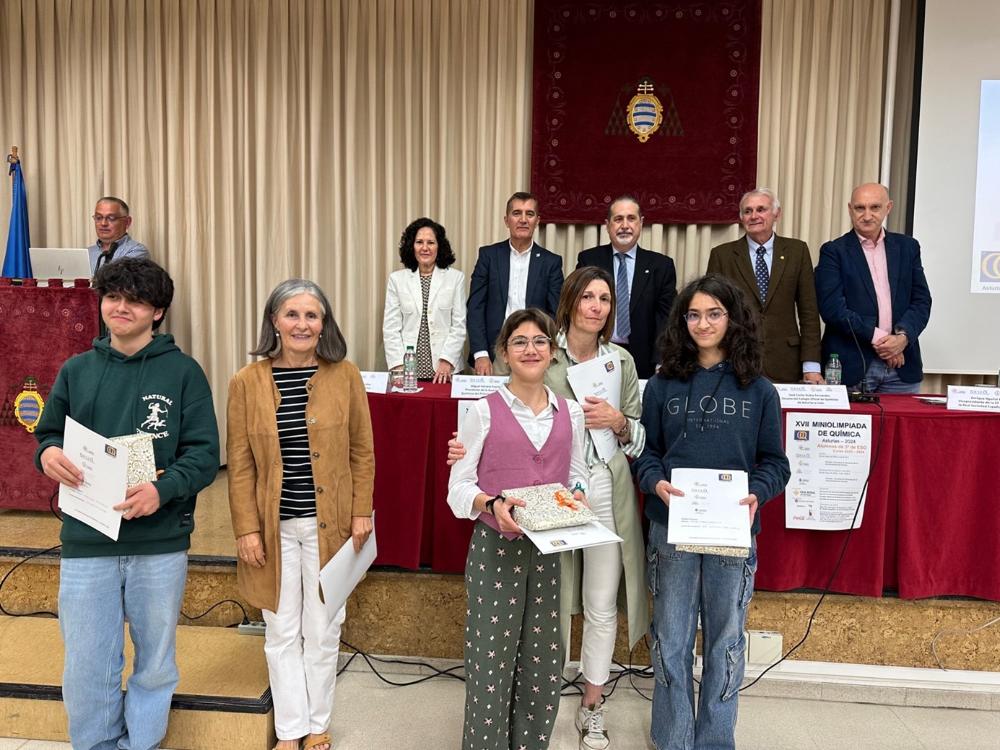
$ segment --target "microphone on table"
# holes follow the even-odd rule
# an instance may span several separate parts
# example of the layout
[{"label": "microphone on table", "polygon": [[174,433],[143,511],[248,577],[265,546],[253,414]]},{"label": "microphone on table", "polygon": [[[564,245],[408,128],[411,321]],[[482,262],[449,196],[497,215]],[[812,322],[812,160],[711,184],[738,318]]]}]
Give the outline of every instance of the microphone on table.
[{"label": "microphone on table", "polygon": [[861,403],[870,403],[874,404],[879,403],[879,396],[868,391],[867,376],[868,362],[867,362],[863,351],[849,318],[847,318],[847,323],[854,342],[860,355],[863,366],[862,376],[860,386],[860,390],[849,390],[848,397],[850,402]]}]

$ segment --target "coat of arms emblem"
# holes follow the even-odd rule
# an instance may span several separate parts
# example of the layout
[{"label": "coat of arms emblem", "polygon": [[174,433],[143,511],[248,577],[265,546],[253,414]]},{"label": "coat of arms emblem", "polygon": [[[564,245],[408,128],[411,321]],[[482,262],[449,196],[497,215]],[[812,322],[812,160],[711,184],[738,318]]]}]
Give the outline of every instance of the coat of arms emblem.
[{"label": "coat of arms emblem", "polygon": [[44,401],[37,389],[37,382],[35,378],[30,376],[25,378],[22,389],[15,398],[13,410],[16,419],[29,433],[33,433],[40,419],[44,406]]},{"label": "coat of arms emblem", "polygon": [[645,78],[639,83],[637,92],[631,99],[627,107],[627,121],[629,129],[637,136],[639,142],[644,143],[658,130],[663,120],[663,105],[654,92],[654,87],[650,79]]}]

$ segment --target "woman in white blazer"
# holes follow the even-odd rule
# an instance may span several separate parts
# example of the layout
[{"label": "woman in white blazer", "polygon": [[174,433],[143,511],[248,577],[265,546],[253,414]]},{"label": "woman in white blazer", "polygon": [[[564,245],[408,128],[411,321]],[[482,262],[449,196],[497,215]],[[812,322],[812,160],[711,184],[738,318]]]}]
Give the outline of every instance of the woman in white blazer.
[{"label": "woman in white blazer", "polygon": [[407,226],[401,237],[399,248],[400,260],[406,268],[390,274],[387,285],[383,323],[384,348],[387,365],[390,370],[402,370],[406,347],[413,346],[417,355],[417,378],[438,383],[448,382],[454,372],[461,370],[466,330],[466,305],[465,276],[461,271],[450,267],[456,260],[443,226],[428,218],[419,218]]}]

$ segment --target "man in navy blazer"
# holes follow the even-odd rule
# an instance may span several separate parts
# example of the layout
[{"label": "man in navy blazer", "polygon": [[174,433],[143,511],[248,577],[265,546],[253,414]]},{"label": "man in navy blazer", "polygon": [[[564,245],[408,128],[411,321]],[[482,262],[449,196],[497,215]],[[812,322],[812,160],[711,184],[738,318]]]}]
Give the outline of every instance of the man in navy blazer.
[{"label": "man in navy blazer", "polygon": [[537,199],[529,192],[515,192],[507,202],[504,220],[509,232],[509,239],[480,248],[477,261],[472,274],[467,307],[467,327],[470,344],[470,361],[477,375],[492,375],[496,340],[506,316],[517,310],[530,307],[540,308],[554,318],[563,282],[562,257],[532,242],[540,218]]},{"label": "man in navy blazer", "polygon": [[[629,351],[633,356],[639,378],[647,379],[653,375],[659,362],[659,352],[656,345],[657,338],[664,328],[671,307],[676,295],[676,272],[672,259],[659,253],[639,248],[638,243],[643,221],[640,205],[632,196],[623,195],[610,204],[606,226],[611,243],[584,250],[579,254],[577,267],[598,266],[608,271],[615,280],[616,304],[616,318],[612,340]],[[627,306],[620,304],[627,298]]]},{"label": "man in navy blazer", "polygon": [[870,392],[918,393],[923,374],[918,338],[930,319],[931,297],[921,262],[919,243],[911,237],[884,231],[883,224],[893,205],[886,187],[869,182],[854,189],[848,206],[853,225],[852,231],[823,245],[814,276],[820,313],[826,325],[822,343],[824,361],[837,352],[842,363],[844,384],[854,386],[865,379]]}]

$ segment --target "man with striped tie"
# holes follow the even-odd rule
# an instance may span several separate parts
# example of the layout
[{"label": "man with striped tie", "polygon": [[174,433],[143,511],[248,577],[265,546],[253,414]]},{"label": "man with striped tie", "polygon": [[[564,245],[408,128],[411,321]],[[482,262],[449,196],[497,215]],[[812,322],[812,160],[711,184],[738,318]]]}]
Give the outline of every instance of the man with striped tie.
[{"label": "man with striped tie", "polygon": [[653,375],[660,358],[655,340],[663,329],[676,293],[676,271],[672,259],[665,255],[640,248],[638,244],[644,216],[637,200],[629,195],[622,195],[610,204],[606,226],[611,243],[584,250],[579,254],[577,267],[596,266],[607,270],[615,281],[616,317],[612,341],[628,350],[633,355],[639,379],[647,379]]},{"label": "man with striped tie", "polygon": [[742,288],[752,309],[757,312],[764,341],[764,372],[772,381],[782,383],[797,382],[824,383],[820,365],[820,320],[813,278],[813,262],[807,245],[801,240],[776,236],[774,228],[781,214],[780,201],[768,188],[756,188],[741,198],[739,220],[746,234],[738,240],[712,248],[707,270],[727,277]]}]

